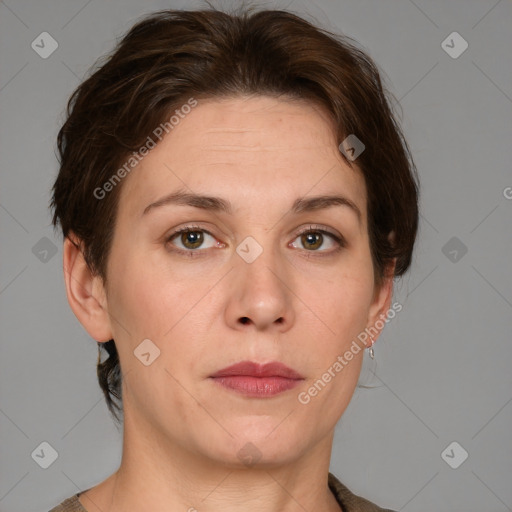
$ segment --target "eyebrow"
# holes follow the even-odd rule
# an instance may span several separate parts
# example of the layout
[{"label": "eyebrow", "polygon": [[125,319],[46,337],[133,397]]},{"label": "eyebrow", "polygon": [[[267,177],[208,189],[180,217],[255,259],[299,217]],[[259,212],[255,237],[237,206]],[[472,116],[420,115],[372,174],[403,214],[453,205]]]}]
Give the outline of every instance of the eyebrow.
[{"label": "eyebrow", "polygon": [[[230,202],[219,197],[189,193],[179,190],[163,197],[145,207],[142,216],[145,215],[156,208],[168,205],[178,205],[189,206],[205,210],[216,212],[222,212],[232,215],[233,209]],[[360,210],[356,204],[350,199],[341,195],[319,195],[317,196],[307,196],[296,199],[291,207],[290,212],[295,214],[331,208],[331,207],[340,206],[348,207],[357,216],[360,226],[362,222],[362,215]]]}]

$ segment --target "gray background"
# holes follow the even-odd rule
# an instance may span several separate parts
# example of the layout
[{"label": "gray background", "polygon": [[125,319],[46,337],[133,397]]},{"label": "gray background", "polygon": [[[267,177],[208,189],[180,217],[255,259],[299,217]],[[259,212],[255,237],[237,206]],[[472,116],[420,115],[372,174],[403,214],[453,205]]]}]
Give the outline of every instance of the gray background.
[{"label": "gray background", "polygon": [[[361,381],[374,389],[359,388],[337,427],[331,470],[355,492],[383,505],[402,511],[512,511],[512,382],[511,371],[512,293],[511,250],[512,188],[512,2],[508,0],[384,0],[258,2],[259,6],[288,8],[331,30],[355,37],[377,62],[403,110],[403,125],[417,164],[421,181],[421,224],[412,270],[395,286],[395,298],[404,308],[386,327],[375,348],[376,366],[364,368]],[[97,346],[76,320],[66,300],[62,268],[62,238],[51,227],[48,203],[57,168],[54,147],[66,100],[98,56],[112,49],[116,39],[143,13],[167,7],[201,8],[202,2],[63,0],[0,0],[0,131],[2,184],[0,194],[1,251],[0,288],[2,351],[0,374],[0,511],[45,511],[72,494],[97,484],[117,469],[121,453],[121,436],[109,416],[95,374]],[[59,457],[48,469],[42,469],[30,455],[44,440],[54,447]],[[59,43],[55,53],[43,60],[30,45],[45,30]],[[470,44],[458,58],[452,58],[440,44],[455,30]],[[459,462],[463,448],[470,455],[456,470],[446,464]],[[459,444],[443,458],[441,454],[453,440]],[[448,40],[455,52],[462,46]],[[215,2],[220,7],[233,4]]]}]

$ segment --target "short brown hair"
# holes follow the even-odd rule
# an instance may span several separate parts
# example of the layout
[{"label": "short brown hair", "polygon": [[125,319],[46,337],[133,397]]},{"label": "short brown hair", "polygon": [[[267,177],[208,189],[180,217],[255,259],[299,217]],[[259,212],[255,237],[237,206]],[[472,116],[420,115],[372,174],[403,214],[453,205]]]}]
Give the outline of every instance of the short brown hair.
[{"label": "short brown hair", "polygon": [[[418,223],[418,179],[413,159],[391,107],[393,97],[382,85],[378,69],[369,56],[351,38],[326,31],[287,11],[242,9],[239,13],[230,14],[211,9],[194,11],[165,10],[153,13],[135,24],[91,76],[81,83],[69,99],[65,121],[57,137],[60,169],[53,187],[53,225],[60,221],[64,238],[74,232],[90,270],[107,282],[106,268],[114,231],[121,183],[99,201],[93,191],[104,184],[132,153],[137,151],[156,127],[165,122],[172,111],[191,98],[216,98],[245,94],[281,96],[304,99],[325,108],[332,118],[339,143],[352,133],[366,145],[356,162],[365,179],[368,207],[368,231],[376,285],[381,286],[391,262],[396,258],[394,276],[401,276],[410,266]],[[114,340],[99,344],[110,356],[103,363],[98,356],[98,378],[111,413],[118,419],[114,410],[123,410],[114,399],[122,403],[119,359]],[[354,164],[343,155],[349,166]]]}]

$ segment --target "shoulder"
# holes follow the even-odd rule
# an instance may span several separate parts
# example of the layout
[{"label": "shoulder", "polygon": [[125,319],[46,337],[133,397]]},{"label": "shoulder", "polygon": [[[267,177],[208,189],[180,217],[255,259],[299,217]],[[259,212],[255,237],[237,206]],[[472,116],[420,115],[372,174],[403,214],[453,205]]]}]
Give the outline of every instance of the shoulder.
[{"label": "shoulder", "polygon": [[329,487],[335,496],[338,502],[343,509],[343,512],[395,512],[389,509],[384,509],[371,502],[364,498],[354,494],[331,473],[329,473],[328,482]]},{"label": "shoulder", "polygon": [[87,512],[87,510],[83,507],[78,498],[79,494],[76,494],[68,498],[58,505],[50,510],[49,512]]}]

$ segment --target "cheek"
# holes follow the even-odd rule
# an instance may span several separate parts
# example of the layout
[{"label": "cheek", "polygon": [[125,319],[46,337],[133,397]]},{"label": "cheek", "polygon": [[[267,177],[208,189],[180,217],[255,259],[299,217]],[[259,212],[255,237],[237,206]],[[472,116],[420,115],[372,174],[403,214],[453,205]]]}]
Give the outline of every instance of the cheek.
[{"label": "cheek", "polygon": [[133,254],[128,258],[120,259],[111,280],[114,292],[108,306],[114,317],[112,324],[115,339],[119,346],[120,356],[127,364],[126,368],[130,367],[133,361],[133,352],[144,339],[149,339],[160,349],[160,357],[154,361],[164,364],[171,371],[176,370],[176,361],[180,361],[178,368],[191,370],[196,359],[192,356],[197,350],[201,350],[206,329],[203,325],[209,314],[205,309],[208,301],[203,299],[213,284],[210,279],[196,275],[177,274],[161,257],[151,259],[151,254],[142,255]]},{"label": "cheek", "polygon": [[[109,305],[114,319],[112,325],[127,388],[126,401],[133,401],[132,406],[145,409],[147,416],[154,414],[151,404],[157,404],[164,409],[170,409],[166,413],[175,415],[176,411],[180,411],[179,418],[186,418],[195,406],[183,392],[176,380],[178,373],[175,369],[186,372],[192,368],[194,361],[193,352],[189,344],[180,343],[186,336],[187,323],[182,321],[191,307],[197,300],[189,293],[185,293],[185,289],[188,285],[186,280],[178,282],[174,279],[162,278],[162,273],[157,265],[152,265],[147,258],[121,259],[111,280],[113,292]],[[151,340],[160,352],[158,356],[147,366],[139,360],[134,353],[145,338]],[[148,344],[149,353],[154,349]],[[148,396],[152,397],[151,401],[146,400]]]},{"label": "cheek", "polygon": [[351,266],[347,264],[334,278],[330,273],[329,278],[318,280],[314,287],[304,285],[300,296],[305,297],[304,304],[317,315],[311,315],[312,321],[317,327],[317,335],[323,332],[336,348],[350,342],[356,336],[365,328],[373,294],[373,273],[368,263],[363,258]]},{"label": "cheek", "polygon": [[326,281],[315,289],[315,293],[308,298],[308,304],[318,317],[311,315],[311,325],[307,326],[309,340],[302,353],[308,354],[308,360],[302,361],[309,369],[309,382],[305,391],[319,415],[324,415],[329,426],[336,422],[350,401],[359,377],[364,351],[364,344],[357,338],[365,329],[373,292],[373,273],[362,263],[341,272],[336,278]]},{"label": "cheek", "polygon": [[109,278],[109,292],[108,304],[114,338],[124,351],[129,350],[133,351],[137,345],[147,338],[155,340],[156,345],[160,346],[159,340],[173,325],[172,305],[168,301],[170,284],[166,280],[159,279],[159,274],[154,267],[135,254],[121,255],[122,251],[118,249],[117,253],[113,253],[111,260],[116,263],[112,266]]}]

